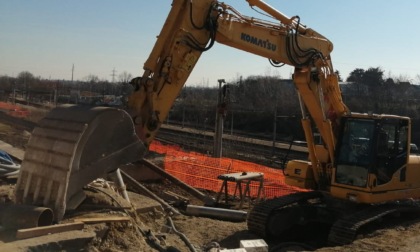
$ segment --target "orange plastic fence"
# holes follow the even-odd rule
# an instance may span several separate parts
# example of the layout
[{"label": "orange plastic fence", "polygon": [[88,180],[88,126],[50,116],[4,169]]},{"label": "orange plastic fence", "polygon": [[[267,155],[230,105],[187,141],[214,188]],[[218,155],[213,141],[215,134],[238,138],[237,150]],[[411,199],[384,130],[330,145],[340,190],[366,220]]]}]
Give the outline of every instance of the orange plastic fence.
[{"label": "orange plastic fence", "polygon": [[[218,192],[222,185],[223,181],[216,178],[222,174],[241,172],[260,172],[264,174],[264,194],[266,198],[272,198],[285,195],[303,190],[302,189],[286,185],[284,181],[284,176],[282,171],[253,163],[227,158],[214,158],[199,153],[182,151],[179,146],[164,145],[157,141],[153,141],[149,149],[160,154],[165,154],[164,169],[169,173],[186,183],[194,187]],[[252,181],[250,185],[250,195],[253,197],[257,196],[259,184],[257,181]],[[233,195],[235,191],[235,182],[228,182],[228,194]]]},{"label": "orange plastic fence", "polygon": [[4,102],[0,102],[0,111],[5,111],[8,115],[16,117],[26,117],[28,116],[30,112],[27,110],[19,106],[9,103]]}]

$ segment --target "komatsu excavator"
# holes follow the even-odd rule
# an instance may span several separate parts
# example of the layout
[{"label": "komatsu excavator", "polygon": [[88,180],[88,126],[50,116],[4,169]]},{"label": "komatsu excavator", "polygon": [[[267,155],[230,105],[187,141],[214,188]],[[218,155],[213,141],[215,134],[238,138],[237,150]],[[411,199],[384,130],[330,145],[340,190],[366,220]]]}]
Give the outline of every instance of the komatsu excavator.
[{"label": "komatsu excavator", "polygon": [[[420,196],[420,156],[410,155],[410,118],[399,116],[351,112],[343,102],[337,76],[334,71],[331,59],[333,44],[326,38],[314,30],[302,24],[298,16],[288,17],[261,0],[246,0],[252,8],[257,8],[274,20],[268,21],[246,16],[224,3],[212,0],[174,0],[169,15],[145,64],[143,75],[132,80],[134,91],[129,98],[127,111],[105,108],[82,108],[75,106],[60,107],[52,111],[34,131],[28,144],[15,192],[17,202],[53,207],[56,220],[61,220],[66,210],[82,201],[81,190],[86,183],[103,174],[114,171],[118,165],[140,159],[156,134],[202,53],[210,49],[216,42],[266,58],[274,66],[289,65],[294,67],[293,79],[301,106],[303,127],[308,148],[309,160],[291,160],[284,169],[287,184],[307,189],[307,191],[260,202],[251,210],[247,221],[249,230],[268,239],[294,233],[298,227],[313,224],[317,227],[325,227],[329,230],[327,239],[330,245],[351,243],[360,228],[391,214],[418,210],[414,200]],[[323,139],[322,144],[315,144],[312,130],[317,130]]]}]

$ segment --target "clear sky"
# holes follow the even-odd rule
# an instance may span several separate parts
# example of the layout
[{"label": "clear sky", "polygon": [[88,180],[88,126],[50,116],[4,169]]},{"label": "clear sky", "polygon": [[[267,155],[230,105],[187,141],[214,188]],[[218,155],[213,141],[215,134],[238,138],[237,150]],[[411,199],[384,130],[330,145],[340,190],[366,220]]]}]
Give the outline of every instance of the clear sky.
[{"label": "clear sky", "polygon": [[[78,81],[91,74],[110,81],[113,69],[119,74],[125,71],[135,76],[141,76],[143,64],[151,50],[169,11],[172,0],[123,0],[75,0],[69,1],[47,0],[0,0],[0,75],[15,76],[22,71],[28,71],[43,78],[71,80],[72,64],[75,66],[74,79]],[[300,15],[302,23],[322,34],[332,41],[334,45],[332,56],[335,69],[339,71],[344,79],[356,68],[381,67],[385,72],[385,76],[402,77],[416,84],[420,82],[420,27],[420,0],[354,0],[350,1],[338,0],[264,0],[269,4],[288,16]],[[188,85],[200,85],[217,86],[217,79],[223,78],[230,82],[239,76],[260,75],[279,75],[284,78],[289,78],[294,69],[288,66],[280,69],[272,68],[266,59],[218,44],[209,51],[204,53],[187,82]],[[247,16],[262,17],[249,7],[245,0],[226,0],[225,2]]]}]

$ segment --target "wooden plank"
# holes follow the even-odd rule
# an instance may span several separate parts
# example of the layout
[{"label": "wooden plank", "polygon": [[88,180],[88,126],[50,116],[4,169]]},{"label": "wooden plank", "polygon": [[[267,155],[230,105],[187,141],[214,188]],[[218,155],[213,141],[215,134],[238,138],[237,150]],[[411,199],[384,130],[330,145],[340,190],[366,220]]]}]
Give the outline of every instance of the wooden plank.
[{"label": "wooden plank", "polygon": [[80,230],[84,228],[84,223],[82,222],[74,222],[76,223],[59,224],[55,225],[38,227],[25,229],[19,229],[16,234],[16,238],[19,239],[24,239],[34,237],[41,236],[53,233],[57,233],[75,230]]},{"label": "wooden plank", "polygon": [[175,193],[171,191],[163,191],[163,194],[169,196],[170,196],[176,199],[176,200],[183,201],[189,201],[189,199],[181,195]]},{"label": "wooden plank", "polygon": [[106,222],[127,222],[131,220],[131,218],[129,217],[125,217],[117,216],[119,217],[111,216],[107,216],[105,217],[101,217],[83,218],[79,218],[75,219],[75,221],[80,222],[82,222],[86,224],[92,224]]},{"label": "wooden plank", "polygon": [[175,205],[179,205],[185,203],[189,203],[190,200],[189,199],[175,193],[169,191],[165,191],[160,195],[165,201],[174,203]]}]

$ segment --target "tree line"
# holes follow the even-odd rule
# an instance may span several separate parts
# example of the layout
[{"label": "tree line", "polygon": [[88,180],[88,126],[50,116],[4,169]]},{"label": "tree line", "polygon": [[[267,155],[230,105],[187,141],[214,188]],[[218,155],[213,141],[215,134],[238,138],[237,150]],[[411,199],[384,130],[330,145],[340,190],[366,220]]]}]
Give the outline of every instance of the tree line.
[{"label": "tree line", "polygon": [[[269,76],[250,76],[245,78],[241,77],[227,84],[228,95],[226,99],[227,109],[224,124],[224,133],[239,132],[257,135],[263,138],[283,140],[294,139],[304,140],[304,134],[300,125],[301,113],[297,93],[292,80]],[[383,70],[378,67],[365,70],[358,68],[351,72],[346,80],[340,83],[343,99],[351,111],[356,112],[384,114],[395,114],[412,118],[412,141],[420,144],[420,105],[417,97],[420,97],[420,86],[411,84],[405,77],[397,78],[386,77]],[[218,88],[200,87],[185,87],[173,107],[169,117],[169,123],[180,123],[197,128],[210,129],[214,128],[218,93]]]},{"label": "tree line", "polygon": [[[304,140],[304,136],[300,125],[301,114],[297,94],[292,80],[282,78],[278,76],[249,76],[244,78],[240,77],[224,85],[222,100],[224,115],[224,127],[225,133],[243,133],[269,139],[275,138],[279,140],[297,139]],[[358,68],[352,71],[345,81],[340,84],[344,101],[351,111],[393,114],[412,117],[412,141],[420,144],[420,114],[417,97],[420,97],[420,86],[411,84],[405,77],[396,78],[386,77],[383,70],[379,67],[366,69]],[[35,102],[49,100],[56,94],[60,103],[76,103],[71,97],[73,91],[95,93],[97,99],[109,95],[119,96],[124,100],[132,91],[132,87],[128,83],[133,76],[125,72],[120,75],[116,83],[112,83],[92,75],[87,76],[81,81],[49,80],[36,77],[29,72],[25,71],[20,73],[16,77],[0,76],[0,99],[5,100],[9,99],[12,92],[19,92],[24,99],[31,99]],[[174,123],[205,130],[213,130],[215,126],[216,110],[217,112],[219,87],[184,86],[169,115],[167,122]],[[91,100],[91,105],[98,104]]]},{"label": "tree line", "polygon": [[126,97],[130,94],[132,89],[128,82],[132,79],[132,75],[126,72],[121,73],[118,77],[117,82],[113,83],[106,80],[102,80],[98,77],[94,75],[89,75],[83,78],[83,80],[72,81],[66,80],[52,80],[34,76],[33,74],[27,71],[21,71],[16,77],[4,76],[0,76],[0,100],[8,100],[13,95],[19,98],[32,102],[51,102],[54,98],[56,103],[78,103],[82,92],[85,93],[85,97],[90,98],[85,102],[91,105],[97,104],[103,102],[103,98],[107,95],[112,95],[118,97]]}]

